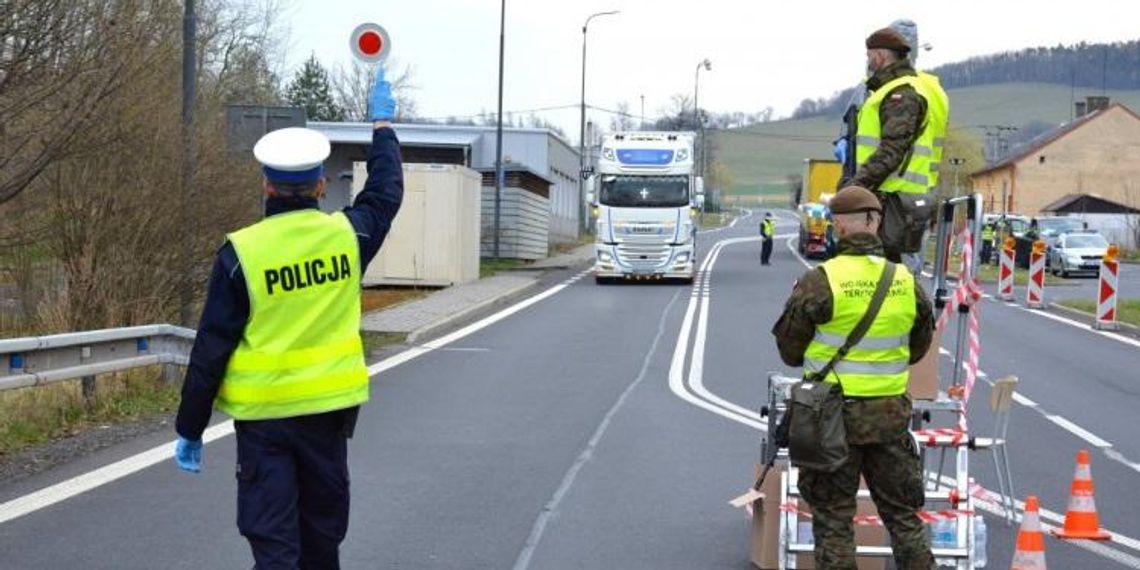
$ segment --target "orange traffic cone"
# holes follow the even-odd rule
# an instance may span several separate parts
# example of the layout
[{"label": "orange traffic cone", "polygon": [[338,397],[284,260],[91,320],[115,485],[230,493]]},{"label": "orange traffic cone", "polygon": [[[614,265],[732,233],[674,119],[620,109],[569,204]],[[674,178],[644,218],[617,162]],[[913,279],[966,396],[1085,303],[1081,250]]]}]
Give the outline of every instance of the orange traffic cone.
[{"label": "orange traffic cone", "polygon": [[1069,539],[1109,540],[1111,535],[1100,528],[1094,497],[1094,484],[1091,476],[1090,455],[1088,451],[1081,449],[1077,455],[1077,464],[1075,474],[1071,486],[1071,494],[1063,529],[1053,529],[1053,534],[1060,538]]},{"label": "orange traffic cone", "polygon": [[1023,518],[1017,538],[1016,547],[1010,570],[1046,570],[1044,535],[1041,529],[1038,508],[1038,499],[1032,495],[1026,499]]}]

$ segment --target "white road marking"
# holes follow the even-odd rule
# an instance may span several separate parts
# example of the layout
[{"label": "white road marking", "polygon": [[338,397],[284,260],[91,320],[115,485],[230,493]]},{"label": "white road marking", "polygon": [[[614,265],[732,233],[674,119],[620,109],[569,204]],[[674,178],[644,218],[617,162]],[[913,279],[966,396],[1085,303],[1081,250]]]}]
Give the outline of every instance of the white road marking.
[{"label": "white road marking", "polygon": [[1063,417],[1056,415],[1044,414],[1045,418],[1093,446],[1099,448],[1108,448],[1113,447],[1112,444],[1068,420]]},{"label": "white road marking", "polygon": [[1140,349],[1140,341],[1132,338],[1109,331],[1098,330],[1091,328],[1088,324],[1079,322],[1044,311],[1030,309],[1014,304],[1012,306],[1016,307],[1025,312],[1036,315],[1078,328],[1087,332],[1109,338]]},{"label": "white road marking", "polygon": [[[37,491],[0,504],[0,524],[4,523],[68,499],[172,458],[175,442],[171,441],[137,454]],[[203,435],[203,441],[207,443],[234,433],[233,421],[228,420],[208,428]]]},{"label": "white road marking", "polygon": [[556,516],[562,500],[568,493],[581,469],[592,457],[601,439],[607,430],[613,418],[633,391],[641,384],[646,375],[652,359],[664,334],[666,321],[681,292],[679,289],[662,312],[655,337],[644,357],[642,365],[637,375],[612,405],[575,461],[564,475],[561,483],[535,520],[527,539],[513,566],[514,570],[526,570],[550,520]]},{"label": "white road marking", "polygon": [[791,252],[803,265],[809,269],[816,267],[809,262],[800,254],[796,248],[792,246],[792,242],[797,240],[799,238],[796,236],[792,236],[786,241],[786,245]]},{"label": "white road marking", "polygon": [[[682,323],[669,373],[669,385],[674,394],[695,405],[726,418],[761,431],[767,431],[767,426],[750,417],[752,412],[703,390],[702,398],[688,390],[682,372],[693,322],[698,306],[702,309],[698,324],[698,334],[694,344],[689,383],[691,384],[695,372],[698,379],[703,373],[703,363],[697,363],[698,356],[703,359],[703,346],[707,340],[708,320],[708,304],[711,294],[694,292]],[[1118,562],[1131,568],[1140,569],[1140,558],[1136,557],[1103,544],[1087,541],[1076,541],[1072,544],[1098,555]],[[1051,421],[1079,436],[1090,436],[1086,440],[1094,444],[1103,443],[1102,449],[1111,456],[1114,451],[1108,442],[1058,416],[1050,416],[1041,412]],[[708,287],[715,262],[726,243],[718,242],[706,257],[700,271],[703,285]],[[1121,534],[1110,531],[1116,544],[1140,552],[1140,541]],[[1064,516],[1053,511],[1040,508],[1041,519],[1063,524]],[[975,507],[998,516],[1003,516],[1001,509],[995,505],[978,502]],[[1039,411],[1038,405],[1030,399],[1015,392],[1013,396],[1016,401]],[[806,267],[813,267],[791,246],[794,237],[787,240],[787,246]],[[1140,464],[1131,463],[1118,454],[1117,460],[1139,471]],[[940,354],[952,356],[951,351],[939,346]],[[989,383],[988,376],[979,370],[979,377]],[[1014,502],[1022,510],[1025,504],[1021,501]],[[1054,527],[1043,523],[1046,532]],[[749,415],[743,414],[736,410],[745,410]],[[697,386],[692,386],[693,392],[697,392]]]},{"label": "white road marking", "polygon": [[[0,505],[0,524],[4,523],[55,504],[173,458],[174,440],[167,443],[9,501]],[[369,377],[373,376],[454,342],[523,310],[564,290],[572,281],[586,274],[588,270],[547,290],[445,336],[420,346],[411,347],[402,352],[368,367]],[[203,442],[208,443],[235,433],[232,420],[226,420],[207,429],[203,435]]]}]

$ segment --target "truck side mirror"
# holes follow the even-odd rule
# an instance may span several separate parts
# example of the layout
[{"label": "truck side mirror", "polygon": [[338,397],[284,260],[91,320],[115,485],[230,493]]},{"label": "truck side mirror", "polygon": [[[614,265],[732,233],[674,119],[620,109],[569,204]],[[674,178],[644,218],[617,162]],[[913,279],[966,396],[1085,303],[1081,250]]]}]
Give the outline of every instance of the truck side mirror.
[{"label": "truck side mirror", "polygon": [[703,177],[695,177],[695,194],[698,196],[703,196],[705,192],[704,189],[704,184]]},{"label": "truck side mirror", "polygon": [[698,209],[702,209],[704,208],[705,200],[705,196],[702,192],[702,194],[698,194],[696,197],[696,204]]},{"label": "truck side mirror", "polygon": [[594,176],[589,176],[585,181],[586,202],[591,205],[595,203],[596,177]]}]

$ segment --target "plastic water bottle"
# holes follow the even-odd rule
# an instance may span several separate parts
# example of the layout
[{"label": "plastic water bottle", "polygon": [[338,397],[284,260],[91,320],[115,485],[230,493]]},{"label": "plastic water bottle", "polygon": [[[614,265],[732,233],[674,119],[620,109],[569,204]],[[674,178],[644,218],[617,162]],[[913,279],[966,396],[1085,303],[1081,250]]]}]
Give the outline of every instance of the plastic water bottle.
[{"label": "plastic water bottle", "polygon": [[973,518],[974,532],[974,547],[973,551],[975,568],[984,568],[987,563],[987,556],[986,552],[987,546],[987,529],[983,516],[977,515]]},{"label": "plastic water bottle", "polygon": [[[956,546],[957,532],[955,519],[939,519],[932,524],[932,546],[934,549],[947,548],[953,548]],[[935,562],[939,567],[948,566],[953,566],[953,559],[947,558],[936,558]]]}]

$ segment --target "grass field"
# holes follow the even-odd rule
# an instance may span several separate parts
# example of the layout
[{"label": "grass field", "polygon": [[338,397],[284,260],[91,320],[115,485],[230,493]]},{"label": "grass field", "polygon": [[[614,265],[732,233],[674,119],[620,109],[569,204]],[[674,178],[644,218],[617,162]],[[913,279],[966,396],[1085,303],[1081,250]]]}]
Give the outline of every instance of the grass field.
[{"label": "grass field", "polygon": [[[807,119],[778,121],[746,128],[712,132],[713,141],[719,150],[718,155],[728,168],[732,184],[726,191],[731,195],[788,195],[790,176],[802,175],[804,158],[832,158],[831,141],[839,134],[839,119],[816,117]],[[1071,92],[1069,87],[1063,85],[1018,83],[993,85],[950,90],[952,125],[965,129],[981,139],[984,133],[978,126],[999,124],[1021,126],[1037,120],[1058,124],[1070,121]],[[1106,94],[1115,102],[1121,102],[1133,109],[1140,110],[1140,91],[1110,91]],[[1080,100],[1087,94],[1099,94],[1099,90],[1078,89],[1075,96]]]}]

